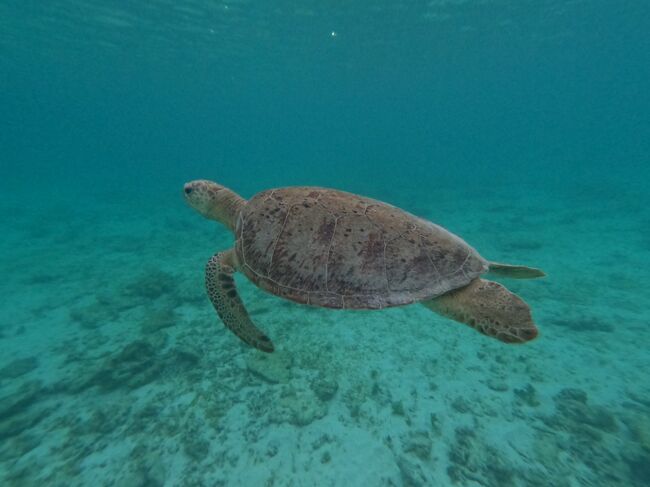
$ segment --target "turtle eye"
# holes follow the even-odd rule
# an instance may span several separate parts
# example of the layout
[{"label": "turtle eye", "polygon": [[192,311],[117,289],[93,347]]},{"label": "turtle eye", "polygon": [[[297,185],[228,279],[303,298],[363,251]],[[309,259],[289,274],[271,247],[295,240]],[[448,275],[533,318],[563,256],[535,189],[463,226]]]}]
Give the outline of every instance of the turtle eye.
[{"label": "turtle eye", "polygon": [[184,188],[185,193],[188,195],[192,193],[193,189],[193,188],[189,186]]}]

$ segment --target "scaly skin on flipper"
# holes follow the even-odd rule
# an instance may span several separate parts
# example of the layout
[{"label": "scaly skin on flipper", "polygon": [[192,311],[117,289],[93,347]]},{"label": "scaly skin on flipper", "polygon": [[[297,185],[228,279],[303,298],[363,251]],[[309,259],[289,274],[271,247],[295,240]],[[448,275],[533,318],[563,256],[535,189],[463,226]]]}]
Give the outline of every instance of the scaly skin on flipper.
[{"label": "scaly skin on flipper", "polygon": [[442,315],[470,326],[482,333],[507,343],[522,343],[533,339],[539,334],[533,321],[529,307],[523,300],[500,284],[479,278],[475,280],[467,286],[457,289],[437,298],[422,302],[426,307]]},{"label": "scaly skin on flipper", "polygon": [[269,353],[274,352],[274,347],[270,339],[253,324],[238,294],[233,277],[236,262],[234,252],[231,248],[230,250],[215,254],[208,262],[206,266],[206,287],[208,295],[224,325],[246,343],[262,351]]}]

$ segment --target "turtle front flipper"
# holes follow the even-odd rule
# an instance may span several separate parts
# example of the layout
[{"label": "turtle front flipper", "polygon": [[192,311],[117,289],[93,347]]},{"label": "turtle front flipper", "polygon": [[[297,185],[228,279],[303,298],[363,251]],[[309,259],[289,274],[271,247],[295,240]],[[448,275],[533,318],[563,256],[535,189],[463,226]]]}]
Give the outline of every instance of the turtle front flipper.
[{"label": "turtle front flipper", "polygon": [[206,264],[206,286],[208,295],[217,313],[225,325],[229,329],[244,342],[262,351],[269,353],[274,351],[274,347],[269,338],[254,325],[238,294],[233,276],[235,269],[236,256],[233,249],[215,254]]},{"label": "turtle front flipper", "polygon": [[495,282],[477,278],[467,286],[451,291],[436,298],[421,302],[428,308],[442,315],[470,326],[482,333],[507,343],[521,343],[532,340],[537,336],[538,332],[532,318],[529,306],[519,297],[500,284]]}]

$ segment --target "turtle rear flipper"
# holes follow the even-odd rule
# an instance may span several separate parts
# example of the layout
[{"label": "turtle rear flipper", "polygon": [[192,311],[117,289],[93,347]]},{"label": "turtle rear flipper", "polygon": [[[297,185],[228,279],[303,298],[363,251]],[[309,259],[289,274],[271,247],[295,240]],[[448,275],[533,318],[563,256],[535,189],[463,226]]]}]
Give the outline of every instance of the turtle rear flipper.
[{"label": "turtle rear flipper", "polygon": [[496,275],[516,279],[531,279],[545,277],[546,275],[541,269],[518,265],[511,265],[494,262],[489,262],[489,272]]},{"label": "turtle rear flipper", "polygon": [[244,342],[262,351],[269,353],[274,352],[274,346],[270,339],[254,325],[238,294],[233,276],[235,269],[234,264],[235,260],[234,249],[215,254],[208,262],[206,266],[206,286],[208,295],[217,313],[225,325],[229,329]]},{"label": "turtle rear flipper", "polygon": [[538,331],[533,321],[529,307],[523,300],[500,284],[495,282],[478,278],[467,286],[449,292],[439,297],[421,302],[429,309],[454,320],[467,324],[481,333],[507,343],[521,343],[529,341],[537,337]]}]

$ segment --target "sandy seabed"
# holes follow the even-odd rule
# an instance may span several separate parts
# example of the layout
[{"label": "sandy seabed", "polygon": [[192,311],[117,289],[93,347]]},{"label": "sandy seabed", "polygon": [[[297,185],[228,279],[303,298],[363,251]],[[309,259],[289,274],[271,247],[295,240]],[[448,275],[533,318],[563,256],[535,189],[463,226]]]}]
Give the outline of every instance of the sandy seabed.
[{"label": "sandy seabed", "polygon": [[650,337],[649,209],[634,195],[610,197],[599,187],[549,194],[537,188],[492,189],[479,193],[444,190],[425,196],[395,197],[392,201],[459,234],[488,259],[543,267],[549,277],[535,281],[501,281],[531,304],[541,337],[523,346],[507,346],[416,306],[373,312],[324,310],[296,305],[266,294],[238,276],[241,295],[255,321],[275,341],[277,352],[268,356],[241,344],[218,320],[203,290],[203,265],[215,251],[231,247],[229,232],[191,212],[176,194],[133,206],[127,199],[78,207],[66,201],[28,207],[4,201],[1,220],[10,222],[0,242],[0,293],[0,484],[7,486],[342,486],[650,486],[650,383],[647,379]]}]

